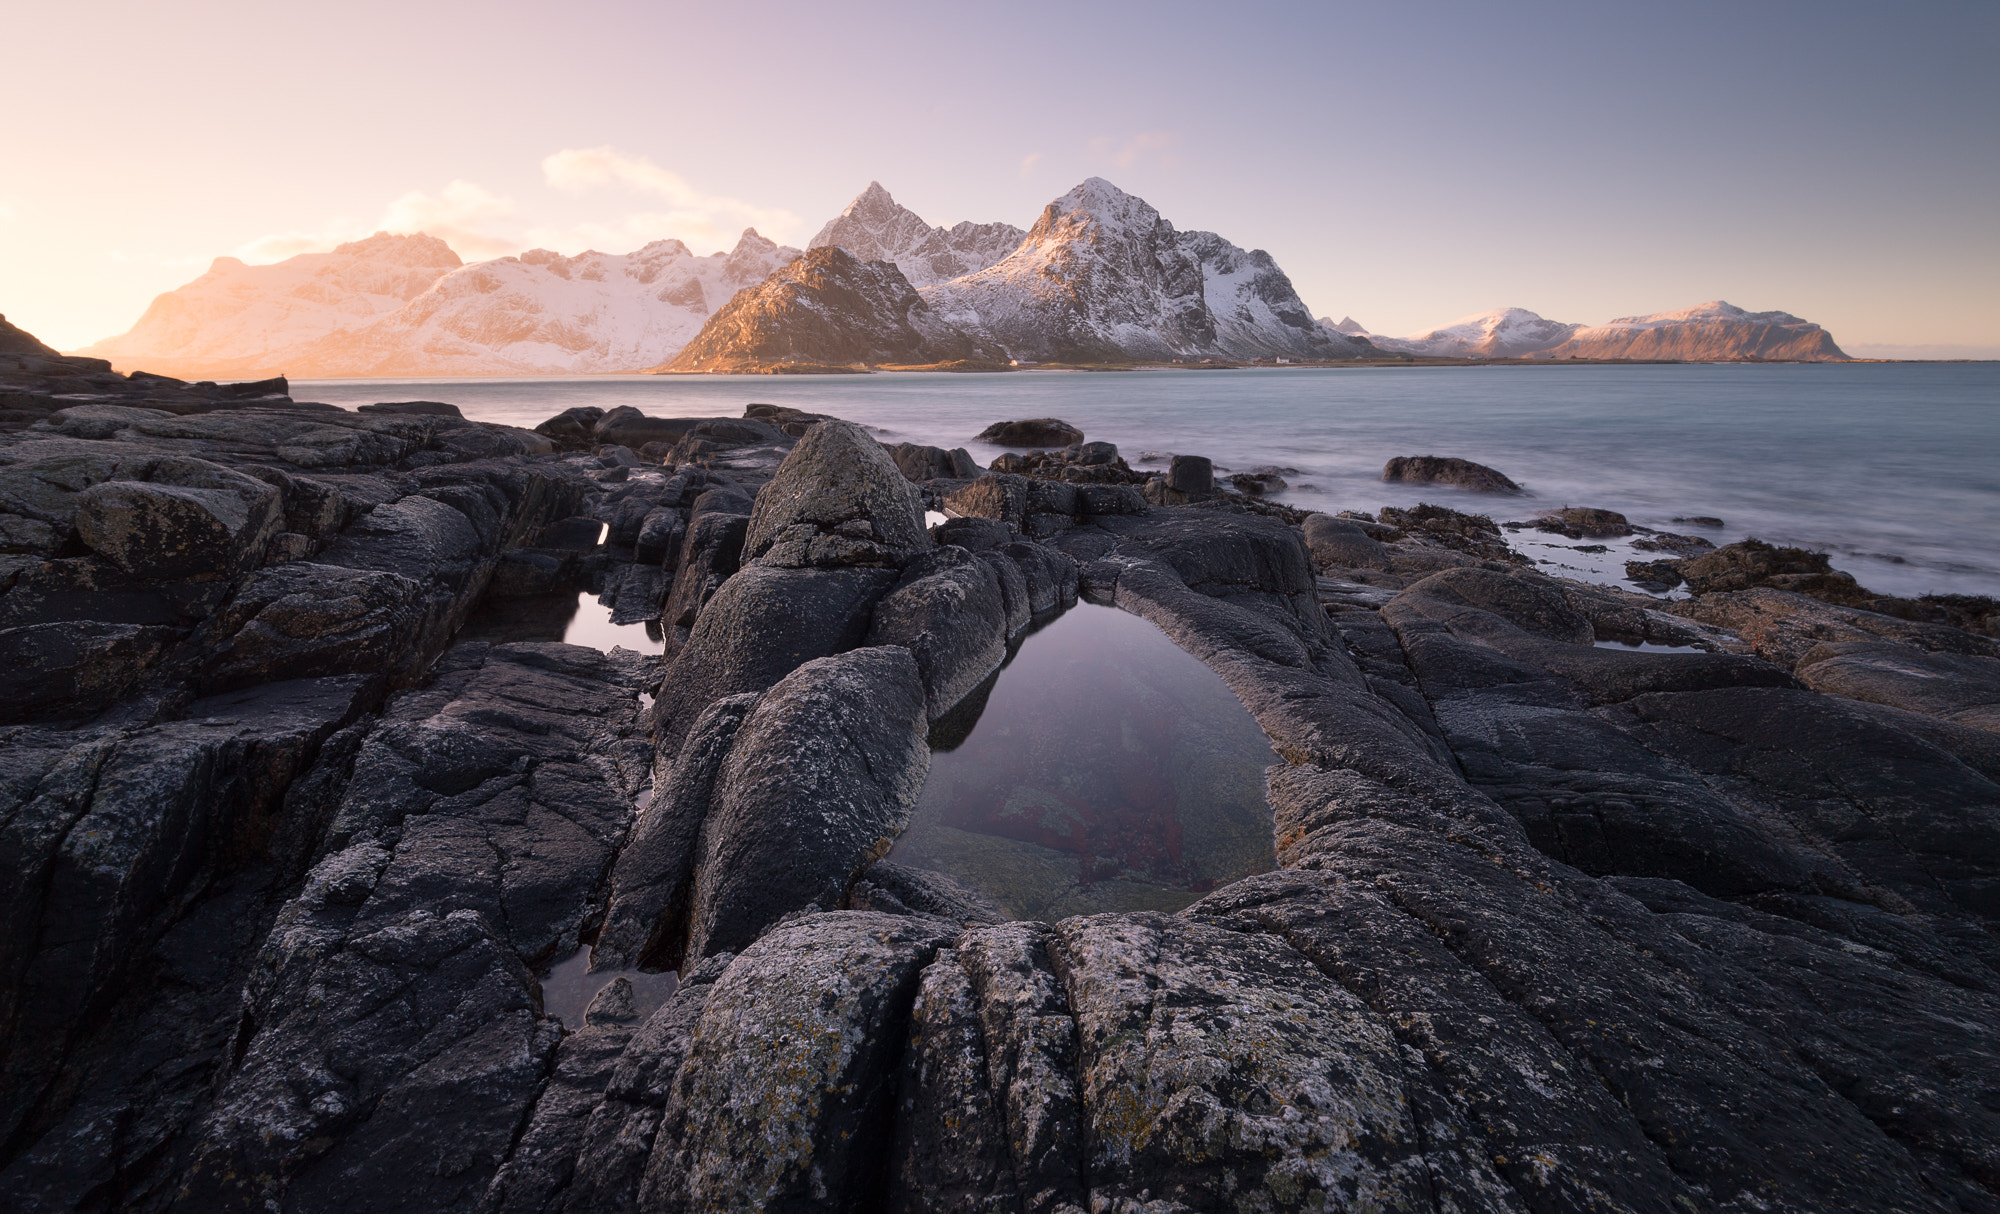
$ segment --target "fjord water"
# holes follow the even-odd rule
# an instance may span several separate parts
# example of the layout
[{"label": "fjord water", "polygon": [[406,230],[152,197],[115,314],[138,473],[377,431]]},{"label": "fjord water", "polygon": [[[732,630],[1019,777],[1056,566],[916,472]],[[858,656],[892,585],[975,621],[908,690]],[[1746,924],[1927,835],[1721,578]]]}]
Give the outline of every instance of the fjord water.
[{"label": "fjord water", "polygon": [[[968,447],[983,464],[999,451],[970,441],[990,421],[1029,416],[1059,416],[1112,443],[1138,468],[1145,453],[1203,453],[1230,470],[1279,465],[1293,486],[1280,499],[1316,509],[1369,508],[1429,501],[1509,519],[1568,504],[1617,509],[1638,524],[1677,531],[1676,516],[1721,516],[1725,530],[1701,533],[1718,543],[1747,537],[1826,550],[1865,585],[1884,593],[2000,593],[2000,364],[1741,364],[1194,370],[1108,373],[913,374],[777,377],[658,376],[509,379],[299,381],[297,398],[350,406],[381,400],[428,399],[454,402],[470,417],[529,427],[572,405],[633,406],[658,416],[738,415],[753,400],[830,413],[872,426],[883,439]],[[1457,456],[1499,468],[1529,489],[1526,500],[1494,499],[1442,488],[1382,484],[1378,477],[1386,459],[1411,453]]]},{"label": "fjord water", "polygon": [[1179,910],[1215,887],[1272,867],[1272,818],[1263,793],[1263,770],[1276,759],[1266,736],[1218,676],[1144,619],[1114,608],[1081,603],[1026,637],[993,682],[961,708],[978,713],[970,727],[949,717],[933,730],[931,768],[910,824],[887,855],[892,862],[945,872],[988,896],[1013,918],[1056,920],[1070,915],[1122,910]]}]

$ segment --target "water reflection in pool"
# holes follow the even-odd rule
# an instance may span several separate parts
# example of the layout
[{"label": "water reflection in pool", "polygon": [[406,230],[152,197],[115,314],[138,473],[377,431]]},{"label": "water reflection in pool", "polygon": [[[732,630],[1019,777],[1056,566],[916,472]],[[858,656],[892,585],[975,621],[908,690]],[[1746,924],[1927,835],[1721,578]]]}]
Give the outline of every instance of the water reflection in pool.
[{"label": "water reflection in pool", "polygon": [[551,594],[516,598],[488,599],[479,604],[455,639],[496,642],[559,641],[606,650],[619,646],[643,653],[662,653],[665,645],[657,619],[625,625],[611,623],[611,609],[588,591],[562,591]]},{"label": "water reflection in pool", "polygon": [[1074,914],[1136,909],[1178,910],[1220,884],[1272,867],[1272,820],[1263,796],[1263,771],[1274,759],[1268,740],[1219,677],[1145,620],[1114,608],[1080,604],[1029,637],[996,679],[970,732],[943,720],[934,732],[932,766],[910,826],[888,854],[891,862],[943,871],[987,894],[1016,918],[1051,920]]}]

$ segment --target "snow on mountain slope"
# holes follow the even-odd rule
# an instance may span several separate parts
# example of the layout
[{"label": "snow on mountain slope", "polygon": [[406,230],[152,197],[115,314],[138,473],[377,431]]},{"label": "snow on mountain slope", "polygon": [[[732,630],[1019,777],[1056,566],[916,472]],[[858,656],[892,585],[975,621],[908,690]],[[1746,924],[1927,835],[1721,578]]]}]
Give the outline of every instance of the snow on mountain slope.
[{"label": "snow on mountain slope", "polygon": [[920,290],[946,320],[1022,359],[1076,361],[1218,357],[1232,359],[1278,356],[1302,359],[1352,358],[1376,352],[1365,340],[1327,332],[1313,320],[1286,276],[1263,250],[1246,252],[1211,232],[1179,232],[1144,201],[1094,176],[1048,206],[1019,247],[996,265]]},{"label": "snow on mountain slope", "polygon": [[233,257],[218,257],[204,276],[156,298],[132,329],[78,352],[108,359],[123,370],[145,369],[168,374],[227,377],[274,373],[280,369],[267,356],[314,340],[329,332],[358,326],[401,308],[463,263],[443,241],[426,235],[378,234],[339,246],[329,253],[299,255],[274,264],[253,266]]},{"label": "snow on mountain slope", "polygon": [[1753,313],[1719,300],[1680,310],[1615,319],[1601,326],[1581,326],[1569,339],[1537,354],[1536,358],[1672,359],[1692,361],[1759,359],[1815,361],[1845,360],[1847,356],[1821,326],[1781,311]]},{"label": "snow on mountain slope", "polygon": [[1520,307],[1502,307],[1460,318],[1441,328],[1399,339],[1370,335],[1376,346],[1426,357],[1486,358],[1519,357],[1551,348],[1567,340],[1582,326],[1549,320]]},{"label": "snow on mountain slope", "polygon": [[192,377],[247,377],[283,373],[296,378],[410,375],[577,374],[636,370],[680,349],[736,291],[760,281],[801,255],[749,229],[732,252],[696,257],[678,240],[660,240],[624,256],[589,251],[570,258],[544,249],[466,266],[435,237],[378,235],[325,254],[302,255],[272,266],[252,267],[225,257],[202,279],[158,298],[133,332],[91,348],[121,365]]},{"label": "snow on mountain slope", "polygon": [[473,265],[446,276],[403,308],[362,327],[330,335],[289,353],[286,372],[296,377],[606,373],[646,368],[683,347],[713,314],[745,287],[755,285],[801,256],[797,249],[778,245],[749,228],[731,252],[696,257],[679,240],[658,240],[626,256],[587,252],[570,258],[545,250]]},{"label": "snow on mountain slope", "polygon": [[1350,337],[1358,336],[1365,337],[1372,337],[1368,330],[1349,315],[1338,322],[1333,322],[1329,318],[1321,317],[1318,323],[1331,332]]},{"label": "snow on mountain slope", "polygon": [[961,222],[951,228],[932,227],[917,214],[898,204],[879,183],[873,182],[838,216],[828,222],[807,246],[810,250],[834,245],[845,249],[861,261],[893,261],[911,285],[921,288],[985,268],[1003,259],[1019,245],[1027,233],[1010,224]]}]

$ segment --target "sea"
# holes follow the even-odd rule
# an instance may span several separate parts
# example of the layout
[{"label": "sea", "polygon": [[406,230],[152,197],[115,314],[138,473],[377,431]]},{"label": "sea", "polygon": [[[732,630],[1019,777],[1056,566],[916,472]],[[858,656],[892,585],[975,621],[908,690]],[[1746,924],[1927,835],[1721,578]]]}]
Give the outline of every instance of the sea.
[{"label": "sea", "polygon": [[[469,418],[530,427],[571,406],[633,406],[654,416],[741,416],[744,404],[766,401],[860,422],[881,439],[966,448],[983,464],[1001,451],[974,438],[989,422],[1055,416],[1116,447],[1135,469],[1160,468],[1176,453],[1208,455],[1223,473],[1276,467],[1287,484],[1273,499],[1326,512],[1432,503],[1512,522],[1567,505],[1614,509],[1639,525],[1725,543],[1749,537],[1828,552],[1834,564],[1879,593],[2000,595],[2000,363],[1584,365],[1536,364],[1459,367],[1288,368],[1092,372],[1032,370],[997,374],[895,373],[813,376],[631,376],[293,381],[293,397],[349,407],[377,401],[430,399],[455,404]],[[1496,468],[1524,486],[1523,497],[1503,497],[1381,481],[1384,462],[1400,455],[1456,456]],[[1577,542],[1529,530],[1512,532],[1512,542],[1553,573],[1621,585],[1624,560],[1645,557],[1620,541]],[[1719,518],[1719,529],[1677,520]]]}]

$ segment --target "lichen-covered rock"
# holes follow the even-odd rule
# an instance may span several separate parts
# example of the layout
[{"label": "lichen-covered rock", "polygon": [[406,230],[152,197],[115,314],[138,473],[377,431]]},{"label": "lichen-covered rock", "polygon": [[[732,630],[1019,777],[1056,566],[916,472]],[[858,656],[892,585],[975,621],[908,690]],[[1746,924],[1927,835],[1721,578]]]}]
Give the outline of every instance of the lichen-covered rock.
[{"label": "lichen-covered rock", "polygon": [[880,1208],[889,1176],[882,1165],[891,1147],[897,1067],[922,969],[949,940],[951,928],[935,920],[858,912],[812,914],[779,928],[737,956],[709,995],[646,1171],[639,1204],[648,1211],[791,1209],[860,1211]]},{"label": "lichen-covered rock", "polygon": [[835,421],[821,423],[808,430],[759,494],[744,543],[745,558],[796,567],[882,564],[898,566],[930,546],[920,497],[883,448],[855,424]]},{"label": "lichen-covered rock", "polygon": [[1912,646],[1887,642],[1839,642],[1822,644],[1804,654],[1795,669],[1802,681],[1813,690],[1909,710],[1988,732],[2000,733],[2000,659],[1948,653],[1930,653]]},{"label": "lichen-covered rock", "polygon": [[854,877],[887,849],[906,824],[929,766],[924,690],[915,660],[901,647],[874,647],[807,662],[764,693],[741,725],[715,782],[701,839],[691,919],[689,956],[740,950],[783,915],[807,906],[833,907]]}]

